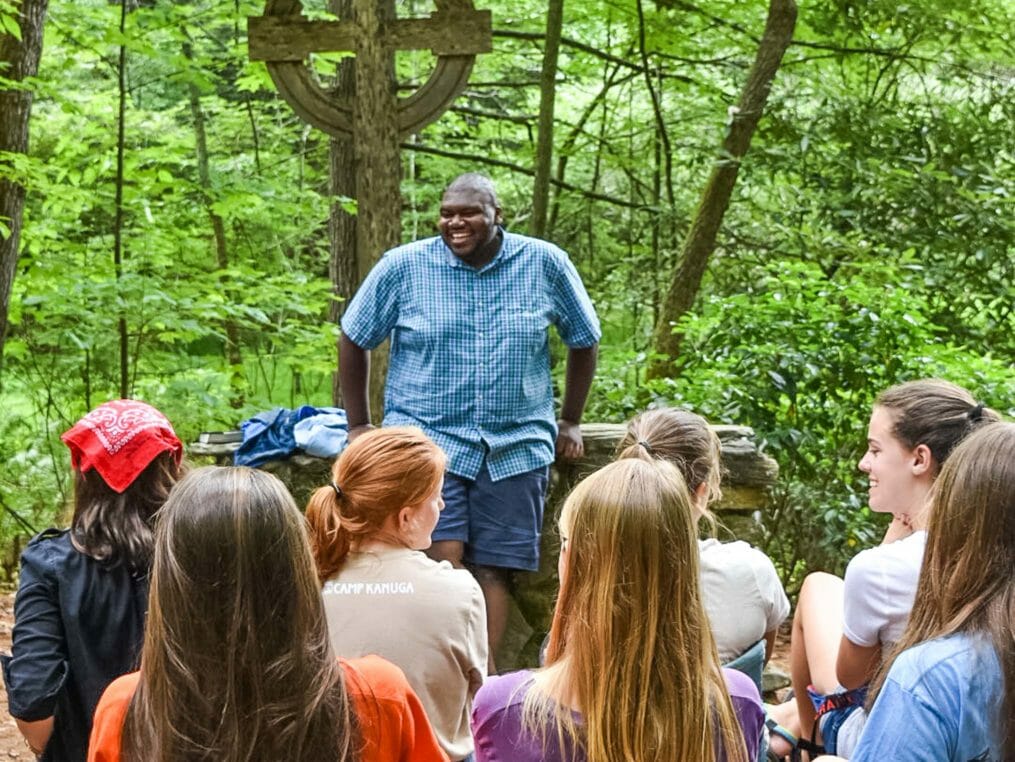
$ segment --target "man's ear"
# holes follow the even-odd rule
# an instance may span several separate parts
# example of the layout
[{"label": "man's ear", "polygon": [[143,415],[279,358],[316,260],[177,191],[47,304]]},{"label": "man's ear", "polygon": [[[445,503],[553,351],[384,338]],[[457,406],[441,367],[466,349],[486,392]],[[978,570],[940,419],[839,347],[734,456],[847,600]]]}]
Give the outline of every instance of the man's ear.
[{"label": "man's ear", "polygon": [[503,225],[503,217],[501,208],[497,205],[495,208],[495,215],[494,220],[495,224],[499,225]]},{"label": "man's ear", "polygon": [[935,460],[928,446],[924,444],[918,444],[913,451],[913,460],[912,471],[915,476],[921,476],[925,474],[933,474],[935,470]]}]

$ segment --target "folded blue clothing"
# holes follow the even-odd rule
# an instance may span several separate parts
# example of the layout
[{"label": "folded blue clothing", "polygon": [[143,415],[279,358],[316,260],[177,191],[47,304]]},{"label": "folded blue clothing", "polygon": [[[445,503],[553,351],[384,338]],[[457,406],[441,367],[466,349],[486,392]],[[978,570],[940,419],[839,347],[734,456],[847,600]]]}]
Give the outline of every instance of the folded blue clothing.
[{"label": "folded blue clothing", "polygon": [[234,464],[256,467],[272,460],[286,459],[300,449],[318,457],[333,457],[342,451],[347,441],[347,426],[345,412],[338,408],[321,408],[305,405],[293,410],[281,407],[259,413],[240,424],[243,436],[241,446],[234,452]]},{"label": "folded blue clothing", "polygon": [[293,427],[296,446],[308,455],[323,458],[336,457],[345,447],[348,440],[348,431],[347,418],[344,410],[337,408],[319,408],[317,414],[302,419]]}]

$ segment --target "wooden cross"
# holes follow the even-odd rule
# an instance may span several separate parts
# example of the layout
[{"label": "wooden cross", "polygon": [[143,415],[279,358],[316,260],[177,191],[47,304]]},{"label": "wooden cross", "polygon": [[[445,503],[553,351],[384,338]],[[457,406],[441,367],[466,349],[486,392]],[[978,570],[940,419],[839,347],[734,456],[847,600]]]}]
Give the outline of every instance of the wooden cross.
[{"label": "wooden cross", "polygon": [[410,96],[396,102],[397,132],[400,138],[416,132],[438,118],[465,86],[476,55],[492,51],[491,15],[489,11],[474,10],[472,0],[436,0],[437,11],[424,19],[383,19],[376,0],[353,0],[353,20],[312,21],[303,16],[300,0],[268,0],[264,16],[248,18],[249,59],[264,61],[280,93],[303,119],[332,135],[354,134],[354,113],[357,105],[336,101],[316,80],[305,60],[314,52],[355,52],[357,57],[356,98],[367,97],[370,90],[386,86],[382,77],[375,77],[373,57],[382,66],[388,66],[395,50],[430,50],[437,58],[437,64],[428,81]]}]

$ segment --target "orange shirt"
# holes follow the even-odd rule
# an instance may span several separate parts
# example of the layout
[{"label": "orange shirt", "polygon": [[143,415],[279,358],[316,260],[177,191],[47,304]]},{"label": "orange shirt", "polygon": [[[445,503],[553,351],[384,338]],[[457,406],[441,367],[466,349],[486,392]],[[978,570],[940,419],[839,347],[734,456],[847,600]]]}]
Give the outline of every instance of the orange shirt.
[{"label": "orange shirt", "polygon": [[[344,671],[346,688],[353,701],[364,746],[359,762],[447,762],[448,758],[441,748],[420,702],[398,667],[375,655],[346,661],[339,660]],[[117,679],[106,689],[96,708],[89,745],[88,762],[118,762],[120,758],[122,729],[130,703],[139,682],[140,673],[134,672]]]}]

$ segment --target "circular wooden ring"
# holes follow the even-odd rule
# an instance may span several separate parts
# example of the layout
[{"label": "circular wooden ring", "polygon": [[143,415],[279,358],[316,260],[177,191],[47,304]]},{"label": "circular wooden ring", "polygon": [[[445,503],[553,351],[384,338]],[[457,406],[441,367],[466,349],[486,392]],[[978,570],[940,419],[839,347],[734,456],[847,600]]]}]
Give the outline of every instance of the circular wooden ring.
[{"label": "circular wooden ring", "polygon": [[[318,82],[306,62],[265,61],[268,71],[279,92],[301,118],[325,132],[337,136],[352,134],[352,110],[350,105],[336,101]],[[435,68],[425,83],[410,96],[398,99],[397,112],[399,137],[405,137],[419,131],[437,119],[466,86],[475,60],[475,55],[438,55]],[[299,0],[267,0],[264,16],[302,15],[302,6]],[[447,0],[434,0],[439,12],[446,7],[473,9],[472,0],[458,0],[452,3]]]}]

